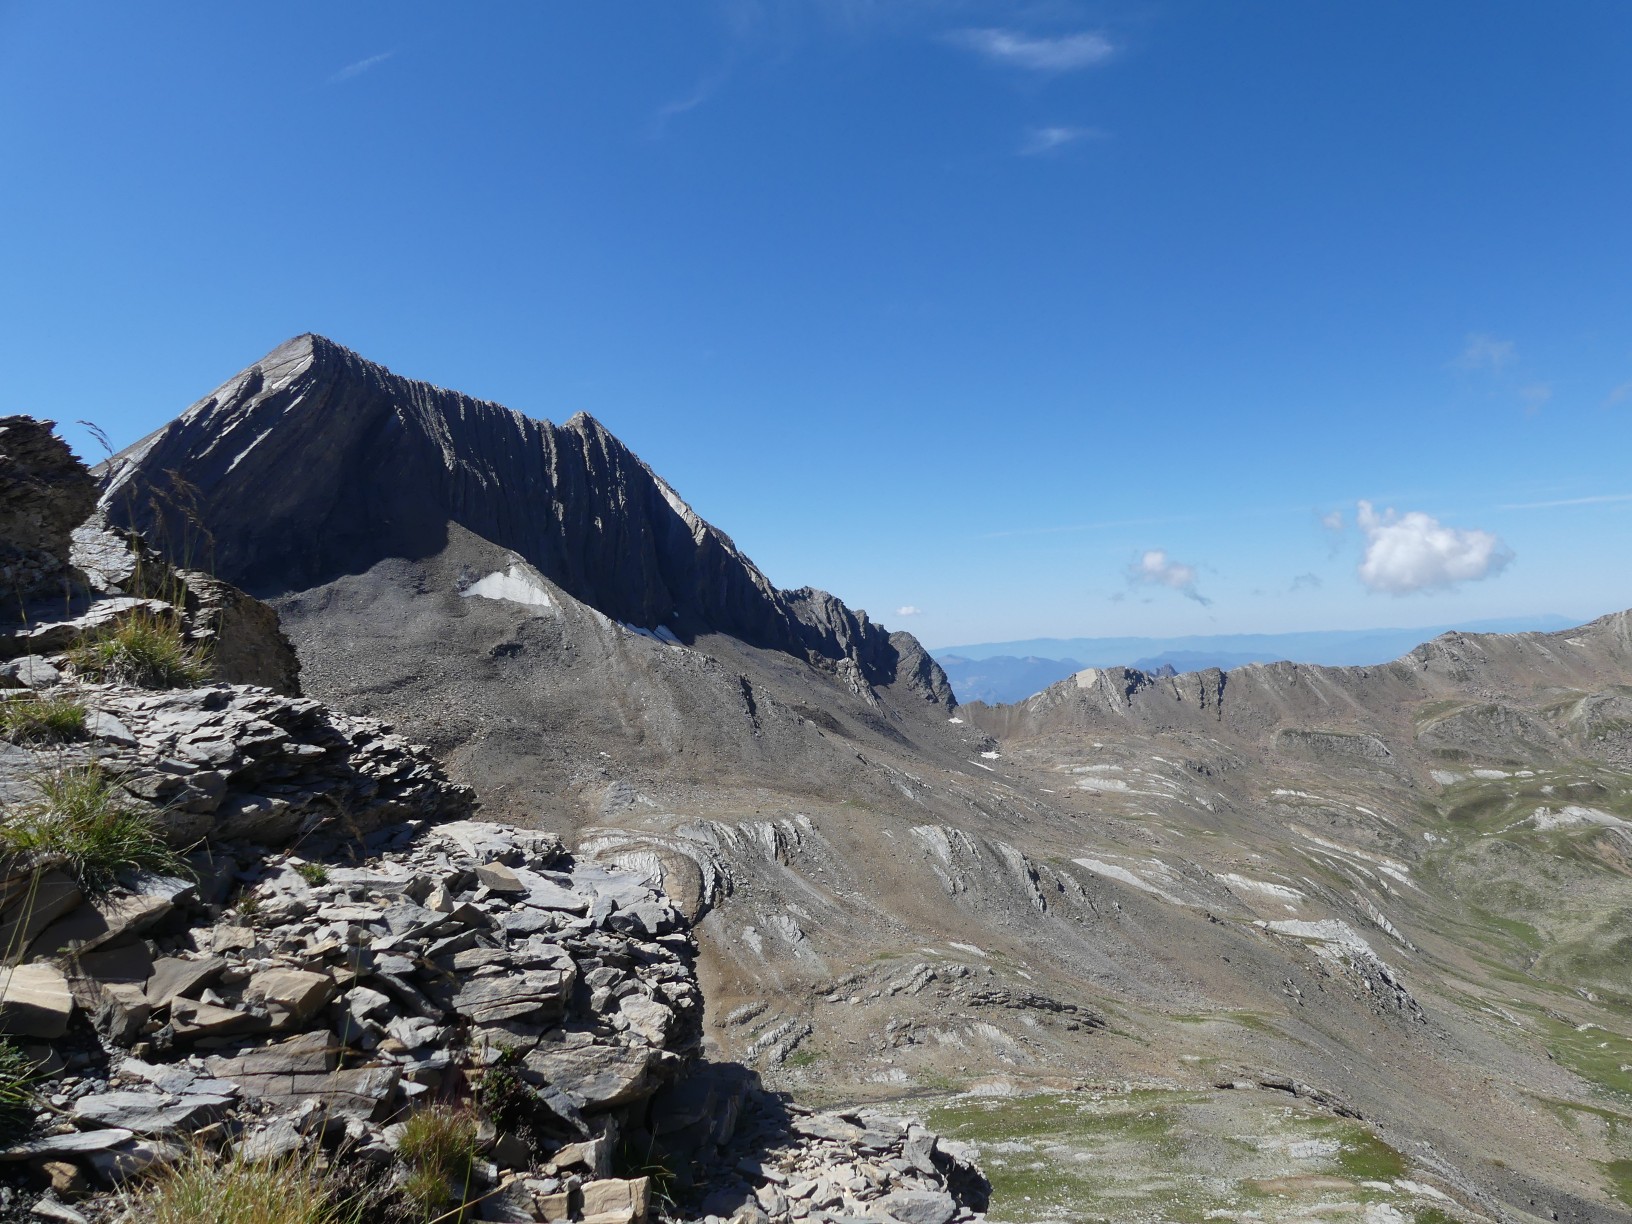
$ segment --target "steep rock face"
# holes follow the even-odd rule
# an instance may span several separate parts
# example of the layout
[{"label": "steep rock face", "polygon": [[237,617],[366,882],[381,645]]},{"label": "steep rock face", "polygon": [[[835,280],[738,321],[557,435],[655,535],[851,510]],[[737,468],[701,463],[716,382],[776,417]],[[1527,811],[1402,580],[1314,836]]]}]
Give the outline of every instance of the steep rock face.
[{"label": "steep rock face", "polygon": [[64,442],[52,433],[53,423],[22,416],[0,417],[0,595],[11,614],[19,601],[50,593],[61,594],[68,576],[71,531],[91,512],[96,496],[95,483]]},{"label": "steep rock face", "polygon": [[[311,588],[392,558],[423,559],[443,550],[452,524],[516,554],[568,593],[614,620],[688,639],[716,632],[834,669],[847,660],[868,684],[893,683],[902,649],[887,633],[821,591],[779,592],[725,535],[698,517],[671,488],[595,420],[582,413],[560,426],[527,418],[506,408],[394,375],[319,336],[294,338],[108,464],[103,504],[110,518],[162,538],[207,531],[215,573],[263,597]],[[918,661],[911,670],[929,700],[946,701],[951,693],[937,666]]]}]

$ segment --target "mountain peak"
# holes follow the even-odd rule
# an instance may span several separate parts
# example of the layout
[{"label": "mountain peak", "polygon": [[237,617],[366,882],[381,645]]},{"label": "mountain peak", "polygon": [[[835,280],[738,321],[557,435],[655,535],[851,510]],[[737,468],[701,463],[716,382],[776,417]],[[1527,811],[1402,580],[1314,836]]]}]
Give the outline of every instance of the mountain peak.
[{"label": "mountain peak", "polygon": [[171,540],[207,531],[217,575],[266,598],[311,589],[393,559],[424,560],[447,552],[458,529],[517,555],[575,598],[618,622],[694,637],[721,632],[755,647],[785,651],[826,667],[850,660],[869,684],[891,684],[904,656],[934,701],[952,700],[943,675],[919,667],[916,653],[833,598],[783,593],[592,415],[579,411],[563,427],[397,374],[314,332],[288,340],[107,465],[102,505],[109,517]]}]

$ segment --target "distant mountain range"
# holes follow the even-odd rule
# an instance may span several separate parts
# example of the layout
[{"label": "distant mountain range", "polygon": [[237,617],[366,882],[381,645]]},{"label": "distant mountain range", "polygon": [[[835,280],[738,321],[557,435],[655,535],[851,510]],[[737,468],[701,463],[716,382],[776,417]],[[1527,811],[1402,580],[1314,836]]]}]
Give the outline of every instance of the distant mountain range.
[{"label": "distant mountain range", "polygon": [[1427,627],[1315,631],[1274,634],[1201,635],[1170,638],[1122,637],[1025,640],[943,647],[930,651],[950,680],[959,701],[1017,702],[1086,667],[1126,666],[1152,673],[1180,673],[1216,667],[1226,670],[1254,663],[1280,661],[1337,666],[1370,666],[1392,661],[1424,642],[1452,630],[1487,633],[1546,632],[1572,627],[1581,622],[1557,614],[1532,617],[1491,619]]}]

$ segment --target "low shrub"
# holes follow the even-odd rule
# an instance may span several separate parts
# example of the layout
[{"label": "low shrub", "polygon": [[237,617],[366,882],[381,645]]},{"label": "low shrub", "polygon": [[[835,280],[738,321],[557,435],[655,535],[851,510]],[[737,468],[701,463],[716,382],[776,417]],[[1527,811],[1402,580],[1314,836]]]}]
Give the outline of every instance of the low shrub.
[{"label": "low shrub", "polygon": [[134,1191],[125,1193],[121,1219],[127,1224],[359,1224],[367,1210],[367,1196],[361,1194],[319,1156],[297,1154],[274,1161],[251,1163],[237,1157],[222,1158],[199,1146]]},{"label": "low shrub", "polygon": [[0,736],[19,744],[61,743],[80,738],[85,734],[87,710],[84,705],[65,695],[40,695],[0,701]]},{"label": "low shrub", "polygon": [[86,893],[106,893],[124,871],[135,869],[177,876],[189,871],[185,860],[165,842],[152,812],[128,797],[98,763],[63,766],[46,771],[32,779],[41,798],[17,805],[0,818],[0,849],[15,853],[57,856]]},{"label": "low shrub", "polygon": [[146,611],[131,616],[68,652],[69,661],[77,673],[94,680],[124,683],[147,688],[182,688],[203,685],[210,677],[208,654],[186,642],[179,625]]},{"label": "low shrub", "polygon": [[296,865],[294,869],[306,883],[315,887],[326,885],[329,881],[329,874],[327,869],[323,864],[312,862],[303,862]]}]

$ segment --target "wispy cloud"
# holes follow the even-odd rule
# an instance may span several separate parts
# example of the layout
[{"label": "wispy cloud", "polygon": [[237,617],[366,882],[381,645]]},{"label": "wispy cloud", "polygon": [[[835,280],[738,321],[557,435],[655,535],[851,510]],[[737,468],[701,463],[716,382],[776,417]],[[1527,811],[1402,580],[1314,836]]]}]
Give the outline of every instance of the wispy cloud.
[{"label": "wispy cloud", "polygon": [[1623,383],[1612,389],[1603,402],[1603,407],[1610,408],[1632,399],[1632,380]]},{"label": "wispy cloud", "polygon": [[1368,541],[1358,572],[1361,582],[1371,591],[1399,596],[1451,589],[1462,583],[1479,580],[1498,575],[1513,559],[1513,551],[1493,534],[1482,530],[1450,528],[1424,512],[1397,513],[1392,507],[1379,513],[1369,501],[1359,501],[1355,520]]},{"label": "wispy cloud", "polygon": [[949,41],[981,55],[994,62],[1037,72],[1061,72],[1077,70],[1102,63],[1115,54],[1115,46],[1100,32],[1086,31],[1057,35],[1033,35],[1007,28],[972,28],[955,31],[947,36]]},{"label": "wispy cloud", "polygon": [[921,609],[913,605],[906,605],[899,607],[896,611],[896,615],[903,618],[919,616],[923,614]]},{"label": "wispy cloud", "polygon": [[1319,576],[1312,572],[1297,574],[1293,579],[1289,590],[1294,593],[1305,590],[1318,590],[1323,586],[1323,582]]},{"label": "wispy cloud", "polygon": [[1197,588],[1198,573],[1194,566],[1171,559],[1163,549],[1147,550],[1128,568],[1127,577],[1130,585],[1160,586],[1178,591],[1186,597],[1204,606],[1210,606],[1212,601],[1200,594]]},{"label": "wispy cloud", "polygon": [[726,79],[726,73],[722,71],[703,78],[689,93],[665,103],[657,108],[652,117],[650,133],[653,139],[660,139],[665,133],[669,125],[675,118],[701,107],[717,92]]},{"label": "wispy cloud", "polygon": [[361,75],[393,57],[397,52],[396,48],[357,61],[347,65],[328,77],[328,84],[338,84]]},{"label": "wispy cloud", "polygon": [[1045,154],[1086,139],[1099,138],[1104,134],[1095,128],[1068,126],[1045,126],[1032,128],[1027,131],[1017,151],[1020,156],[1035,156]]},{"label": "wispy cloud", "polygon": [[1461,369],[1501,372],[1511,366],[1517,356],[1516,344],[1510,340],[1503,340],[1484,333],[1472,333],[1467,337],[1462,351],[1453,363]]},{"label": "wispy cloud", "polygon": [[1528,413],[1534,414],[1551,399],[1553,394],[1551,386],[1544,382],[1536,382],[1521,386],[1518,390],[1518,394]]},{"label": "wispy cloud", "polygon": [[1502,504],[1498,508],[1504,510],[1529,510],[1604,504],[1632,501],[1632,493],[1616,493],[1523,503]]}]

